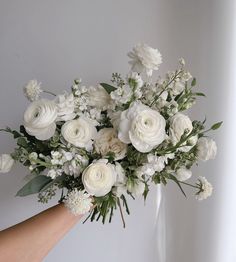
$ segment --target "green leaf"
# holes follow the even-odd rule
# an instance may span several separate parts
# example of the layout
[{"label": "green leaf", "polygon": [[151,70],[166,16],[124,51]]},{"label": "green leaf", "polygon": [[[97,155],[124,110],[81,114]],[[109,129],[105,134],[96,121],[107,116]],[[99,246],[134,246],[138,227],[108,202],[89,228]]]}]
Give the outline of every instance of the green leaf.
[{"label": "green leaf", "polygon": [[101,86],[105,89],[108,94],[112,93],[111,92],[116,90],[116,87],[110,85],[105,83],[100,83]]},{"label": "green leaf", "polygon": [[27,148],[28,147],[28,143],[26,139],[23,137],[21,137],[17,139],[17,145],[18,145],[22,147]]},{"label": "green leaf", "polygon": [[211,129],[213,130],[217,130],[216,129],[220,128],[223,122],[223,121],[219,122],[218,122],[213,125],[212,125]]},{"label": "green leaf", "polygon": [[26,196],[32,194],[34,194],[40,192],[41,189],[46,188],[44,187],[52,181],[53,180],[49,177],[43,176],[44,175],[40,175],[38,176],[37,176],[31,180],[17,192],[16,196]]},{"label": "green leaf", "polygon": [[195,93],[193,93],[197,96],[201,96],[205,97],[207,96],[203,93],[199,92]]},{"label": "green leaf", "polygon": [[192,87],[196,85],[196,78],[193,78],[192,83],[191,81],[191,85]]}]

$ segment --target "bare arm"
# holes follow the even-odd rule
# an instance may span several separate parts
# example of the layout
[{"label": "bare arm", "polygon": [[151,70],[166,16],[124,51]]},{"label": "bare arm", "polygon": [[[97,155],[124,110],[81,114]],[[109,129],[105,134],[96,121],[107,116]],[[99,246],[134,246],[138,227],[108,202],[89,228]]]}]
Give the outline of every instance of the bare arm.
[{"label": "bare arm", "polygon": [[4,230],[0,232],[0,262],[4,262],[8,261],[15,262],[37,262],[41,261],[61,238],[75,225],[78,220],[80,220],[81,216],[75,216],[68,211],[64,204],[60,204],[48,209],[29,219],[14,226]]}]

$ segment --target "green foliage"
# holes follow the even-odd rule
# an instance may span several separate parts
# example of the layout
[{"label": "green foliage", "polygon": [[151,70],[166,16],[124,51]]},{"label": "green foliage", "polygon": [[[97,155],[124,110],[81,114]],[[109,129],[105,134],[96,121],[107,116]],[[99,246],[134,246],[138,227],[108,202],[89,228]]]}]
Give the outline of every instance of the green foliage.
[{"label": "green foliage", "polygon": [[35,177],[31,180],[17,192],[16,196],[26,196],[32,194],[38,193],[42,189],[49,183],[53,180],[52,179],[43,175],[40,175]]},{"label": "green foliage", "polygon": [[108,94],[112,93],[111,92],[116,90],[116,87],[110,85],[105,83],[100,83],[101,86],[105,89]]}]

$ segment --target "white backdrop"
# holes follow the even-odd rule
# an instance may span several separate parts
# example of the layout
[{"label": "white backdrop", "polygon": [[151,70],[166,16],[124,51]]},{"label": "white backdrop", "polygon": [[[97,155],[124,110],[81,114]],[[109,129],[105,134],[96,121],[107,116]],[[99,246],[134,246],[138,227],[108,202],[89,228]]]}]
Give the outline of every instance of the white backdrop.
[{"label": "white backdrop", "polygon": [[[117,213],[113,224],[105,225],[88,223],[84,225],[78,224],[52,251],[45,260],[46,262],[79,261],[88,262],[92,261],[179,262],[236,262],[236,253],[234,245],[236,214],[235,210],[236,194],[234,187],[236,180],[233,169],[236,126],[234,121],[236,110],[235,78],[236,54],[233,48],[236,43],[236,25],[234,17],[236,10],[235,0],[129,0],[111,1],[107,0],[93,1],[71,0],[67,1],[57,0],[40,1],[32,0],[0,0],[0,127],[7,125],[15,128],[21,123],[22,115],[27,103],[22,94],[22,86],[30,79],[35,78],[42,82],[43,87],[58,92],[70,87],[72,80],[77,77],[82,77],[85,84],[96,84],[97,82],[109,80],[112,72],[125,73],[128,69],[126,53],[136,42],[145,42],[154,47],[158,47],[163,55],[164,62],[159,72],[175,68],[179,57],[184,57],[190,70],[198,79],[199,88],[207,94],[207,100],[202,99],[192,112],[192,116],[203,119],[207,114],[208,124],[224,119],[224,127],[213,136],[218,141],[219,153],[216,160],[200,166],[195,170],[196,175],[206,176],[214,184],[215,190],[213,198],[201,203],[195,202],[190,193],[187,202],[177,188],[171,185],[164,189],[164,208],[161,215],[167,219],[165,223],[159,222],[157,231],[156,224],[156,192],[154,188],[144,208],[142,201],[131,202],[131,216],[127,218],[127,229],[123,230]],[[11,173],[0,177],[0,228],[4,228],[23,220],[46,208],[46,205],[37,204],[35,196],[22,199],[13,197],[15,193],[23,184],[22,178],[28,171],[17,165]],[[7,134],[0,134],[0,153],[9,152],[15,144]],[[155,238],[165,231],[167,236],[161,235],[163,243],[158,245]],[[164,259],[158,259],[157,246],[161,246]]]}]

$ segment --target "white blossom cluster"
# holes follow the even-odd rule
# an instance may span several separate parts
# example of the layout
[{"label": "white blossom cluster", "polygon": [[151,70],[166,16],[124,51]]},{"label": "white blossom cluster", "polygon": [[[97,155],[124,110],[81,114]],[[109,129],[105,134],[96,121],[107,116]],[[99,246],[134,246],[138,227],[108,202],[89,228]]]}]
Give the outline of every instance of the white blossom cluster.
[{"label": "white blossom cluster", "polygon": [[[204,123],[199,121],[193,121],[183,111],[187,110],[195,103],[197,96],[205,95],[195,91],[196,81],[185,68],[185,61],[180,59],[178,69],[167,73],[165,77],[159,77],[155,82],[151,77],[153,72],[157,70],[162,62],[162,57],[159,51],[144,44],[138,44],[128,55],[131,59],[131,70],[124,79],[117,73],[113,74],[112,84],[101,83],[95,86],[83,86],[81,79],[75,80],[70,92],[65,92],[50,99],[41,97],[43,92],[50,93],[41,89],[41,85],[35,80],[31,80],[24,88],[24,92],[30,103],[23,116],[23,125],[19,132],[8,129],[4,130],[12,133],[17,140],[18,146],[11,155],[6,154],[0,155],[0,173],[9,172],[15,159],[24,164],[34,174],[41,177],[43,185],[40,190],[46,194],[51,187],[65,188],[67,192],[61,199],[74,215],[85,214],[94,206],[92,218],[99,214],[104,219],[110,211],[111,217],[114,208],[122,201],[128,210],[126,199],[127,195],[134,197],[142,195],[146,198],[151,182],[166,184],[169,179],[177,183],[179,187],[189,185],[196,188],[198,201],[207,198],[212,192],[212,186],[201,176],[195,186],[185,182],[192,177],[191,167],[200,160],[205,161],[215,158],[217,149],[216,144],[213,140],[205,136]],[[216,129],[221,125],[217,122],[211,129]]]}]

